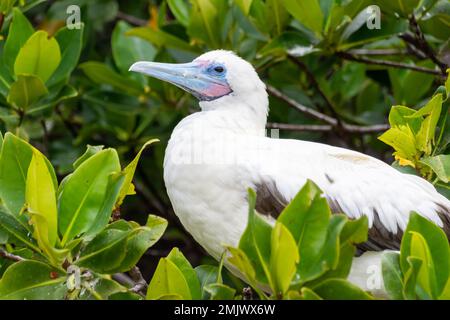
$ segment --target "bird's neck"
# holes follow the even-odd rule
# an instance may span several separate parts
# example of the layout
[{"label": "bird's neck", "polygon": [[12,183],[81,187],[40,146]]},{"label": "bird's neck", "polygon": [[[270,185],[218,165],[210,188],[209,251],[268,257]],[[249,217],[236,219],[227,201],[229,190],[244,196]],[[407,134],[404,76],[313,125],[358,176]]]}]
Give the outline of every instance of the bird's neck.
[{"label": "bird's neck", "polygon": [[250,95],[244,100],[240,100],[235,97],[230,96],[226,96],[216,100],[207,102],[200,102],[200,108],[201,106],[203,116],[207,118],[211,125],[215,125],[223,129],[228,129],[236,133],[256,135],[264,135],[267,120],[268,104],[267,95],[255,95]]}]

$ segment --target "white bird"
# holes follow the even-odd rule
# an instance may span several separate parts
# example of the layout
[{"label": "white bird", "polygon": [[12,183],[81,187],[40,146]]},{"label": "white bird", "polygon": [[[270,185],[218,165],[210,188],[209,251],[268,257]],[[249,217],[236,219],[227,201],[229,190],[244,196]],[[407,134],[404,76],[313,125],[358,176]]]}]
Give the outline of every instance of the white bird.
[{"label": "white bird", "polygon": [[415,211],[440,226],[450,236],[450,201],[438,193],[430,183],[416,176],[401,173],[384,162],[361,153],[324,144],[297,140],[277,139],[264,136],[268,110],[268,97],[265,86],[251,65],[230,51],[218,50],[203,54],[190,63],[172,64],[140,61],[132,65],[130,70],[140,72],[169,82],[193,94],[199,101],[201,111],[187,116],[174,129],[166,150],[164,162],[164,178],[167,191],[175,212],[186,229],[214,258],[219,259],[224,250],[224,245],[237,246],[247,223],[247,188],[253,188],[257,193],[257,211],[274,219],[305,183],[309,179],[316,183],[323,191],[333,212],[342,212],[352,219],[367,215],[369,223],[369,240],[359,248],[365,250],[399,249],[402,232],[406,228],[411,210]]}]

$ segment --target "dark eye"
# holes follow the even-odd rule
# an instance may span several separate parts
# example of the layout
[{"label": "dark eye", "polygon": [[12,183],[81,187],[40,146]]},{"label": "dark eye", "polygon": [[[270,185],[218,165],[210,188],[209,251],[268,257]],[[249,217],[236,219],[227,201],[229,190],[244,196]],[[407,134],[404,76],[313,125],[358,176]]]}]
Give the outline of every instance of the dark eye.
[{"label": "dark eye", "polygon": [[224,70],[225,69],[221,66],[216,66],[215,68],[214,66],[214,71],[218,73],[222,73]]}]

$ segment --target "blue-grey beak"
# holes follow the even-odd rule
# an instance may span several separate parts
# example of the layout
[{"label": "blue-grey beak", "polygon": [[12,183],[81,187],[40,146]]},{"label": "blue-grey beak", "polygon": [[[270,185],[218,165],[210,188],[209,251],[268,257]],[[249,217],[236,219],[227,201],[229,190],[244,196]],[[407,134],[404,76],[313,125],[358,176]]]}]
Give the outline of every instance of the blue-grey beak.
[{"label": "blue-grey beak", "polygon": [[202,101],[206,100],[207,101],[213,100],[228,94],[232,91],[229,85],[224,77],[218,77],[208,73],[207,62],[203,61],[195,61],[188,63],[176,64],[141,61],[133,64],[129,70],[142,73],[173,84],[191,93],[198,99]]}]

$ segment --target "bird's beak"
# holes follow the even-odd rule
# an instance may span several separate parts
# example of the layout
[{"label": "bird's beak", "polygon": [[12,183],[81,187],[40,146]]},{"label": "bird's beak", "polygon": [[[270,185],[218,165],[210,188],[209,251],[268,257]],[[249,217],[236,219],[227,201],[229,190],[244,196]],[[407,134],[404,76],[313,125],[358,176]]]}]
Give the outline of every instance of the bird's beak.
[{"label": "bird's beak", "polygon": [[189,92],[201,101],[205,100],[210,101],[231,93],[232,91],[225,78],[220,78],[209,75],[206,71],[206,63],[203,61],[195,61],[188,63],[176,64],[141,61],[133,64],[129,70],[132,71],[142,73],[171,83]]}]

